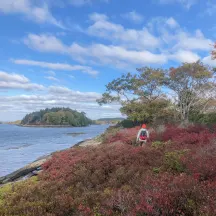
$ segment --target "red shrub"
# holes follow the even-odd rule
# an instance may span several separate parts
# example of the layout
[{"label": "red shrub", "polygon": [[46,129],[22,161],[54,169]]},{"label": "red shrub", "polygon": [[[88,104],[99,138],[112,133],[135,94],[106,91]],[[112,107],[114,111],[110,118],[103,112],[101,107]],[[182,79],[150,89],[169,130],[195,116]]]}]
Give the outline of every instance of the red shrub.
[{"label": "red shrub", "polygon": [[[63,180],[72,182],[76,181],[87,185],[83,186],[87,188],[89,184],[95,187],[99,187],[104,184],[108,185],[110,182],[113,187],[115,185],[116,187],[123,182],[127,182],[136,177],[134,173],[140,173],[145,174],[144,170],[148,171],[152,167],[157,167],[161,166],[163,162],[162,158],[164,153],[159,150],[155,149],[129,146],[127,145],[122,145],[111,145],[109,146],[105,145],[98,148],[84,148],[72,149],[58,154],[54,157],[48,162],[44,166],[44,171],[40,177],[44,180]],[[85,182],[85,179],[90,177],[91,175],[92,179],[88,179],[88,182]]]},{"label": "red shrub", "polygon": [[210,145],[207,145],[203,147],[198,147],[183,158],[182,159],[184,166],[186,166],[189,172],[189,174],[193,176],[197,179],[203,181],[209,180],[210,181],[216,181],[216,162],[215,164],[216,158],[216,145],[214,144]]},{"label": "red shrub", "polygon": [[134,127],[136,128],[124,129],[123,129],[117,132],[118,133],[110,134],[108,135],[105,141],[105,143],[113,143],[118,141],[125,144],[131,144],[129,145],[135,144],[137,134],[140,128],[138,127]]},{"label": "red shrub", "polygon": [[93,216],[97,215],[110,216],[118,216],[123,215],[128,216],[155,215],[178,216],[183,215],[187,216],[202,215],[211,216],[216,215],[216,145],[215,141],[216,135],[215,131],[211,131],[203,127],[178,128],[173,126],[167,126],[167,130],[158,134],[154,132],[150,134],[151,140],[144,148],[125,144],[133,144],[139,128],[126,129],[113,132],[111,131],[105,135],[105,144],[97,147],[78,148],[74,148],[55,154],[53,158],[44,164],[42,173],[39,177],[39,183],[35,185],[28,185],[24,187],[14,187],[13,192],[5,198],[4,204],[5,210],[0,209],[0,215],[27,215],[36,216],[40,215],[49,216],[63,216],[67,215],[82,216]]},{"label": "red shrub", "polygon": [[[143,185],[141,189],[140,200],[136,206],[134,212],[136,216],[139,213],[144,213],[148,215],[201,215],[201,211],[206,207],[204,214],[211,212],[216,211],[209,203],[215,203],[213,196],[216,195],[215,191],[210,190],[213,188],[206,186],[204,187],[195,180],[189,176],[182,174],[179,176],[173,176],[165,173],[156,178],[151,178],[146,180]],[[206,198],[211,194],[211,199]]]},{"label": "red shrub", "polygon": [[207,128],[202,126],[191,126],[188,128],[179,128],[175,126],[167,126],[165,132],[161,134],[156,134],[156,132],[154,132],[150,134],[150,138],[151,142],[159,140],[160,141],[164,142],[171,141],[173,145],[170,147],[173,149],[179,150],[180,149],[192,149],[195,147],[191,145],[193,145],[197,146],[197,147],[201,145],[207,145],[216,139],[216,133],[215,131],[211,131]]},{"label": "red shrub", "polygon": [[57,180],[58,178],[61,179],[67,178],[67,175],[71,174],[67,172],[69,170],[79,162],[83,160],[88,155],[88,151],[82,148],[75,148],[77,149],[72,148],[69,150],[60,152],[55,154],[52,159],[43,164],[43,169],[47,172],[43,172],[43,177],[44,179],[48,178],[50,180],[54,179]]},{"label": "red shrub", "polygon": [[[214,185],[201,185],[195,180],[191,177],[184,174],[178,176],[174,176],[167,173],[164,173],[157,176],[153,175],[148,175],[143,179],[143,183],[139,187],[139,189],[136,193],[131,187],[124,187],[118,190],[113,190],[111,196],[102,202],[102,207],[109,209],[113,209],[115,213],[122,215],[128,216],[147,215],[157,216],[162,215],[208,215],[213,215],[216,211],[214,207],[215,203],[214,197],[216,194],[216,189],[212,190]],[[116,216],[117,214],[111,214]]]}]

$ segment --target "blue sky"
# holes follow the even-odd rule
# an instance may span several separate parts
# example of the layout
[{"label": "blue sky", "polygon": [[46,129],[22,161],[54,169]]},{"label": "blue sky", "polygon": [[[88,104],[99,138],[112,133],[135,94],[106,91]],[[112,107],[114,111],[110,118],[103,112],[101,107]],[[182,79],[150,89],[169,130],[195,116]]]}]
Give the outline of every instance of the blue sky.
[{"label": "blue sky", "polygon": [[99,107],[96,102],[105,89],[105,84],[124,73],[129,72],[135,73],[135,68],[146,66],[169,68],[171,66],[177,66],[183,62],[192,62],[200,60],[212,66],[216,66],[216,62],[211,59],[210,54],[213,44],[216,39],[216,3],[212,0],[135,0],[131,1],[119,0],[59,0],[55,1],[47,0],[0,0],[0,24],[1,28],[0,41],[0,121],[21,119],[26,113],[43,108],[57,106],[64,106],[86,112],[93,120],[102,117],[116,117],[121,116],[118,103]]}]

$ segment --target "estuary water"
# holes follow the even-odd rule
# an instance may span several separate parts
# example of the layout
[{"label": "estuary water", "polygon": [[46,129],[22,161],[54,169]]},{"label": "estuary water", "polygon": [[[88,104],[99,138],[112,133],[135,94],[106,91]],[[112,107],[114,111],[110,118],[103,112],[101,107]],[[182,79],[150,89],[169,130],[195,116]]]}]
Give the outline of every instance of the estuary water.
[{"label": "estuary water", "polygon": [[55,151],[62,150],[70,147],[83,140],[92,138],[102,133],[107,129],[109,125],[92,125],[88,127],[64,128],[42,128],[22,127],[11,125],[0,124],[0,177],[8,174],[34,161],[40,157],[51,153]]}]

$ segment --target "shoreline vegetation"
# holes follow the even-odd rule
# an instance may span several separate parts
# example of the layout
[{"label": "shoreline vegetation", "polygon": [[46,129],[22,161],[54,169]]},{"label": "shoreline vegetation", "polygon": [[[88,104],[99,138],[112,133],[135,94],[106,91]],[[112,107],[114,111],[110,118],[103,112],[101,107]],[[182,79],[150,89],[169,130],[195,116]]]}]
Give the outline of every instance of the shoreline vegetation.
[{"label": "shoreline vegetation", "polygon": [[[42,128],[69,128],[76,127],[78,126],[64,125],[52,125],[36,124],[24,124],[20,123],[23,121],[19,120],[18,121],[10,122],[5,122],[1,124],[15,125],[21,127],[25,127]],[[103,119],[93,120],[91,124],[92,125],[105,125],[103,124],[115,125],[123,121],[125,121],[125,119],[123,118],[105,118]],[[89,126],[88,124],[87,126]]]},{"label": "shoreline vegetation", "polygon": [[23,124],[25,125],[21,124],[16,124],[16,126],[25,127],[31,127],[38,128],[36,127],[41,128],[71,128],[75,126],[67,125],[31,125]]}]

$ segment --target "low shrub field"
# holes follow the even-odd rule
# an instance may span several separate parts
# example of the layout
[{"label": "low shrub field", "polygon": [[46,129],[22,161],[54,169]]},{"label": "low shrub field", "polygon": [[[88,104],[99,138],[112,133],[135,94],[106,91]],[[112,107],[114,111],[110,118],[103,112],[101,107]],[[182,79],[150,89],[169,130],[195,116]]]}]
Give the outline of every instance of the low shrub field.
[{"label": "low shrub field", "polygon": [[7,216],[119,216],[158,216],[162,215],[167,216],[216,216],[216,127],[209,128],[202,126],[193,126],[186,128],[179,128],[175,126],[166,126],[164,130],[159,132],[152,131],[150,139],[144,148],[135,146],[136,136],[139,128],[123,129],[112,129],[102,136],[103,142],[100,146],[83,148],[79,147],[74,148],[58,153],[50,160],[43,165],[44,170],[37,178],[31,179],[18,183],[0,188],[0,216]]}]

